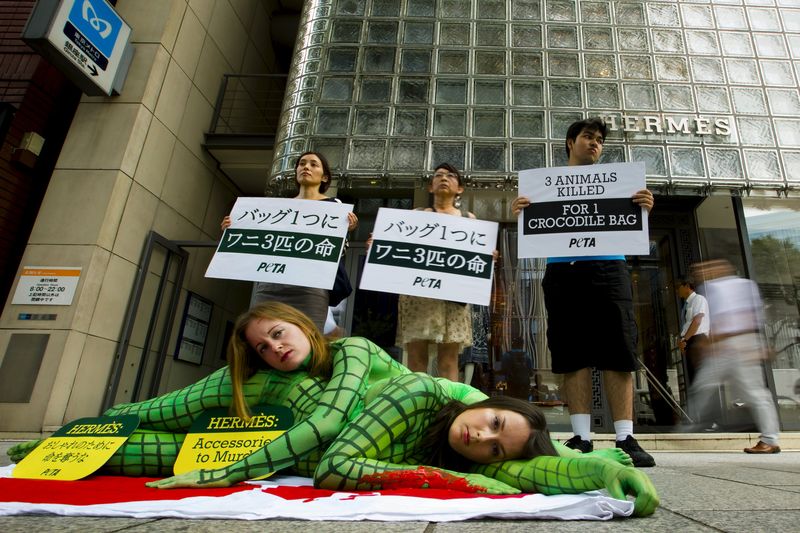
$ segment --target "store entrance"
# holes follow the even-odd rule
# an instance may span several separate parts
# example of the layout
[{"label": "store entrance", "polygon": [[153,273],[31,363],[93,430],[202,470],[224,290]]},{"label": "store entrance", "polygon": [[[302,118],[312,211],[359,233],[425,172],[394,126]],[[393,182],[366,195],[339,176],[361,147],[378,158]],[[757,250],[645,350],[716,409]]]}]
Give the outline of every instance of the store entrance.
[{"label": "store entrance", "polygon": [[676,344],[680,333],[680,317],[681,301],[675,291],[680,279],[686,277],[689,266],[699,258],[699,247],[695,223],[694,210],[700,199],[695,197],[658,199],[658,213],[650,217],[650,254],[646,256],[633,256],[628,258],[633,287],[634,310],[639,331],[638,356],[641,368],[635,373],[634,423],[644,427],[639,431],[654,432],[670,429],[686,420],[688,389],[688,362]]}]

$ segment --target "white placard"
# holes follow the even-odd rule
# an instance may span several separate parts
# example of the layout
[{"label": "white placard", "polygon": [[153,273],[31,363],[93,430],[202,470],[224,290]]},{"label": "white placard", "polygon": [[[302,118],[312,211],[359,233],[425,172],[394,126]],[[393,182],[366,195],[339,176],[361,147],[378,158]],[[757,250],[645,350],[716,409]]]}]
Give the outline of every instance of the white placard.
[{"label": "white placard", "polygon": [[226,229],[206,272],[206,277],[269,282],[328,289],[333,287],[338,266],[348,228],[348,212],[352,211],[352,205],[335,202],[274,198],[238,198],[231,212],[232,226]]},{"label": "white placard", "polygon": [[363,289],[484,305],[489,305],[492,288],[493,259],[498,229],[498,223],[423,211],[414,211],[382,208],[378,210],[372,240],[359,287]]},{"label": "white placard", "polygon": [[24,266],[18,284],[11,303],[18,305],[71,305],[81,274],[81,267],[56,267]]},{"label": "white placard", "polygon": [[518,256],[522,258],[618,255],[649,255],[648,212],[632,202],[631,197],[638,191],[646,188],[644,162],[629,163],[617,163],[524,170],[519,172],[519,193],[532,201],[531,205],[522,211],[518,219],[519,244]]}]

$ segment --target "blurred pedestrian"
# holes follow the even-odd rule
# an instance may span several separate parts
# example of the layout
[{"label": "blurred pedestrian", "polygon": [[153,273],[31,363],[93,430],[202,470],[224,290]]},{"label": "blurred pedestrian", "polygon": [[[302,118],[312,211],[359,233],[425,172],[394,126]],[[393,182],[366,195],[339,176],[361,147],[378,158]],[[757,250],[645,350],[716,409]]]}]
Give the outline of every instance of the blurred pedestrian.
[{"label": "blurred pedestrian", "polygon": [[681,316],[681,329],[679,343],[680,350],[687,361],[688,384],[693,382],[702,356],[702,352],[708,342],[709,320],[708,304],[706,298],[696,292],[694,283],[687,279],[679,281],[677,290],[678,296],[684,300]]},{"label": "blurred pedestrian", "polygon": [[759,441],[755,446],[743,449],[748,454],[772,454],[781,452],[778,441],[779,425],[777,412],[770,391],[766,388],[761,364],[768,354],[768,350],[763,340],[763,306],[757,286],[753,281],[737,276],[731,263],[726,260],[712,260],[694,266],[695,279],[703,281],[698,290],[704,294],[708,302],[710,322],[710,343],[702,357],[702,361],[690,390],[690,411],[696,423],[708,419],[709,413],[715,410],[715,393],[721,384],[728,381],[740,391],[751,412],[760,433]]}]

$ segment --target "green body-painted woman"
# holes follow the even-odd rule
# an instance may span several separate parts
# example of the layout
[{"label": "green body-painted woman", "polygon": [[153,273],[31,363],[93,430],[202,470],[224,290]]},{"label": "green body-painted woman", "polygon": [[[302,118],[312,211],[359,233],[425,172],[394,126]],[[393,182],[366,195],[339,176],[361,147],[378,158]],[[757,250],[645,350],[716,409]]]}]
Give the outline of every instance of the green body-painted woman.
[{"label": "green body-painted woman", "polygon": [[494,398],[468,405],[452,400],[444,382],[417,373],[390,378],[361,414],[348,424],[324,454],[315,473],[315,486],[335,490],[376,490],[384,488],[454,488],[467,491],[509,494],[520,492],[563,494],[606,488],[613,497],[624,499],[626,493],[635,494],[635,514],[651,515],[659,503],[655,489],[645,474],[618,461],[619,453],[615,448],[606,454],[559,456],[550,441],[543,414],[531,404],[512,399]]},{"label": "green body-painted woman", "polygon": [[[392,376],[410,372],[372,342],[363,338],[346,338],[328,343],[309,319],[294,308],[275,302],[267,302],[252,309],[238,319],[229,348],[229,365],[187,387],[150,400],[114,406],[103,414],[108,416],[134,414],[140,418],[140,427],[105,465],[105,472],[127,475],[165,476],[170,474],[183,440],[193,421],[206,409],[229,406],[238,416],[249,417],[249,406],[265,403],[287,406],[294,414],[296,425],[265,447],[243,460],[220,470],[197,471],[172,479],[181,486],[227,485],[291,467],[301,475],[311,476],[323,451],[344,426],[363,409],[370,385]],[[454,383],[453,396],[470,403],[483,399],[483,394],[470,387]],[[30,442],[11,448],[9,454],[13,461],[20,461],[38,442]]]},{"label": "green body-painted woman", "polygon": [[[161,487],[206,486],[224,486],[286,468],[292,468],[301,475],[312,475],[325,448],[342,430],[347,422],[358,418],[364,408],[388,386],[387,378],[401,376],[409,372],[371,342],[361,338],[342,339],[328,345],[307,317],[290,307],[275,303],[264,303],[239,318],[229,350],[229,366],[188,387],[151,400],[117,406],[104,413],[109,415],[136,414],[141,420],[140,428],[105,466],[106,471],[130,475],[166,475],[170,472],[186,432],[195,418],[205,409],[230,405],[239,416],[249,417],[247,406],[262,403],[273,403],[290,407],[298,423],[279,438],[243,460],[218,470],[195,471],[152,483]],[[482,393],[468,386],[441,380],[438,386],[442,399],[458,399],[469,405],[486,397]],[[10,449],[9,454],[16,461],[29,452],[33,445],[27,444]],[[626,463],[627,457],[611,449],[610,458]],[[398,405],[416,402],[415,398],[400,397],[393,399]],[[500,475],[517,477],[521,474],[501,468],[495,471]],[[576,453],[559,446],[561,455]],[[572,482],[565,482],[562,487],[573,486]]]}]

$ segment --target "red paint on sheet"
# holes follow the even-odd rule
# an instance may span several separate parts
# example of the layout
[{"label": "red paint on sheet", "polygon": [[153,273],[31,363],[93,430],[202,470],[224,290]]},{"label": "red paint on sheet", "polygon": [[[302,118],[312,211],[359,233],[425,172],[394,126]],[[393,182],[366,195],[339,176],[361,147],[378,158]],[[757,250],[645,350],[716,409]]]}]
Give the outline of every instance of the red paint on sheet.
[{"label": "red paint on sheet", "polygon": [[144,482],[156,480],[160,478],[144,478],[95,475],[78,481],[61,481],[32,479],[0,478],[0,501],[9,502],[46,503],[76,505],[107,504],[130,501],[159,500],[173,500],[198,496],[223,496],[237,492],[252,490],[257,487],[251,485],[239,484],[225,488],[185,488],[168,490],[146,487]]},{"label": "red paint on sheet", "polygon": [[363,476],[358,481],[378,485],[384,489],[419,488],[443,489],[474,493],[481,491],[482,487],[471,485],[465,478],[453,475],[438,469],[420,466],[415,469],[389,471]]}]

